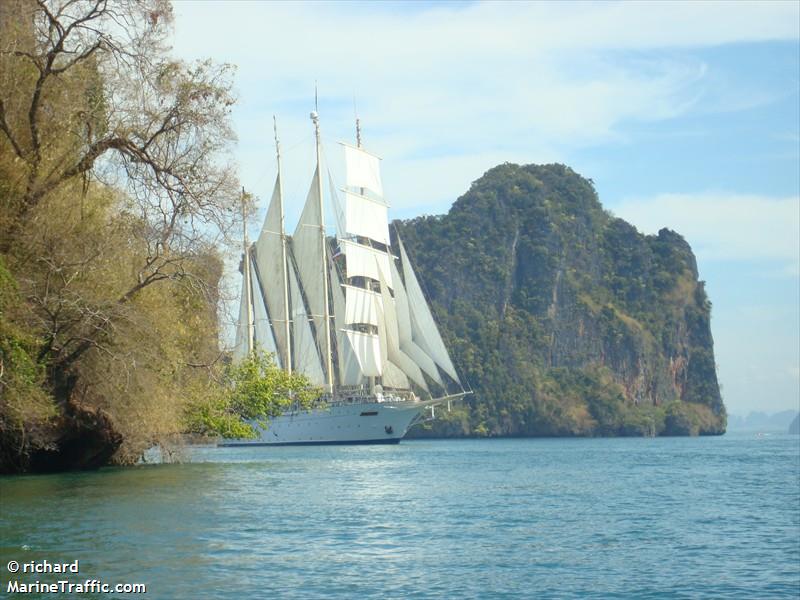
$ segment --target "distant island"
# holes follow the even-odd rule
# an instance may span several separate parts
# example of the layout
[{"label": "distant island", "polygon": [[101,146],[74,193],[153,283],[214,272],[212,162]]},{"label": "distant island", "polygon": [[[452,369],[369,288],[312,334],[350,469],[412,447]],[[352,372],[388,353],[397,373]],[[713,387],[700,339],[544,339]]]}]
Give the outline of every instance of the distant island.
[{"label": "distant island", "polygon": [[395,223],[415,264],[454,357],[475,392],[461,405],[409,434],[416,437],[702,435],[725,433],[726,416],[717,379],[710,325],[711,307],[690,246],[679,234],[664,228],[655,235],[642,235],[631,225],[603,210],[592,182],[562,164],[530,165],[503,164],[488,171],[455,203],[447,215],[421,217]]},{"label": "distant island", "polygon": [[759,431],[764,432],[786,432],[799,414],[797,410],[787,410],[774,413],[768,413],[761,411],[753,411],[746,415],[728,414],[728,431],[755,432]]},{"label": "distant island", "polygon": [[789,434],[800,434],[800,413],[794,419],[790,425],[788,431]]}]

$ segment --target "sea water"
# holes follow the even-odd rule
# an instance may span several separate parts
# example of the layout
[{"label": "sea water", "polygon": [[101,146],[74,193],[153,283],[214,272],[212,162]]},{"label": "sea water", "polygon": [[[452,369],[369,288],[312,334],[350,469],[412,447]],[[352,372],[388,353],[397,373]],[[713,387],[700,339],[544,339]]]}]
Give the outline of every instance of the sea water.
[{"label": "sea water", "polygon": [[[160,599],[341,598],[791,598],[800,596],[800,437],[776,434],[691,438],[621,439],[536,439],[405,441],[396,446],[197,448],[187,451],[188,463],[104,469],[96,472],[1,478],[0,487],[0,597],[8,596],[8,582],[96,580],[109,583],[145,583],[147,595],[87,594],[79,597],[138,597]],[[80,573],[63,575],[9,574],[7,562],[27,563],[79,561]]]}]

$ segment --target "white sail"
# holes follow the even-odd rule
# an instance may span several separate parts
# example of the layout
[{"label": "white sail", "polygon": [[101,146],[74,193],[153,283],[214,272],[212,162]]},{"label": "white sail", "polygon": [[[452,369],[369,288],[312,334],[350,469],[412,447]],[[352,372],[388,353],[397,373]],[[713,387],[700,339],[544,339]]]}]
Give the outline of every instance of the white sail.
[{"label": "white sail", "polygon": [[[401,279],[393,260],[390,266],[396,282],[395,290],[395,304],[398,327],[398,333],[401,351],[407,355],[413,362],[439,384],[444,385],[443,381],[434,361],[425,351],[416,344],[412,337],[412,330],[409,301]],[[405,372],[410,375],[409,371]]]},{"label": "white sail", "polygon": [[329,181],[329,186],[331,201],[335,218],[335,222],[337,238],[342,238],[346,236],[345,221],[345,211],[339,199],[333,179],[329,171],[328,175]]},{"label": "white sail", "polygon": [[280,368],[283,364],[282,359],[278,353],[275,340],[268,316],[267,309],[265,305],[261,287],[258,282],[258,278],[253,277],[253,294],[254,326],[254,339],[256,347],[260,350],[274,354],[276,363]]},{"label": "white sail", "polygon": [[378,293],[354,286],[346,285],[344,287],[346,300],[345,315],[345,325],[356,324],[368,324],[377,326],[379,324],[378,315],[380,309],[381,297]]},{"label": "white sail", "polygon": [[[418,365],[407,353],[401,350],[390,352],[390,360],[395,364],[415,383],[423,390],[428,392],[429,388],[424,378],[422,369]],[[429,358],[427,360],[432,364]]]},{"label": "white sail", "polygon": [[[400,349],[400,337],[395,300],[391,295],[388,288],[381,279],[381,290],[383,314],[381,326],[381,335],[386,341],[386,358],[394,364],[409,378],[427,392],[428,387],[420,368],[407,354]],[[400,282],[399,276],[395,281]]]},{"label": "white sail", "polygon": [[421,348],[415,342],[411,342],[401,346],[402,351],[408,355],[411,360],[419,366],[421,370],[437,383],[444,387],[444,382],[432,358]]},{"label": "white sail", "polygon": [[318,191],[319,169],[316,169],[304,208],[292,239],[292,247],[301,285],[306,297],[309,309],[315,325],[319,347],[325,349],[327,342],[325,338],[325,306],[323,272],[324,267],[320,233],[322,224]]},{"label": "white sail", "polygon": [[[385,311],[382,305],[382,295],[378,294],[381,300],[381,306],[377,316],[378,316],[378,321],[377,330],[380,344],[379,345],[381,360],[384,366],[384,377],[389,369],[387,366],[388,358],[388,345],[385,314]],[[391,379],[391,374],[388,375]]]},{"label": "white sail", "polygon": [[333,303],[334,321],[336,330],[337,358],[340,385],[354,386],[364,384],[364,378],[353,348],[345,333],[345,295],[337,271],[332,264],[329,270]]},{"label": "white sail", "polygon": [[357,356],[356,351],[347,335],[348,330],[342,329],[337,329],[336,335],[337,343],[339,350],[339,368],[341,385],[352,386],[362,385],[366,383],[366,379]]},{"label": "white sail", "polygon": [[311,383],[318,385],[323,385],[325,381],[321,359],[312,333],[308,315],[305,309],[296,275],[293,269],[289,269],[289,279],[292,303],[293,345],[295,370],[306,375]]},{"label": "white sail", "polygon": [[434,361],[440,367],[455,381],[459,382],[458,376],[434,320],[416,277],[414,273],[402,242],[398,236],[398,242],[400,250],[406,291],[407,291],[412,324],[412,335],[415,341]]},{"label": "white sail", "polygon": [[243,277],[240,298],[240,303],[238,319],[236,325],[236,331],[235,344],[233,350],[234,361],[238,362],[246,358],[248,352],[247,343],[248,327],[247,304],[247,291],[246,278]]},{"label": "white sail", "polygon": [[381,201],[344,190],[345,202],[344,228],[347,234],[360,236],[374,240],[388,246],[390,242],[388,223],[388,206]]},{"label": "white sail", "polygon": [[394,294],[396,317],[398,325],[398,334],[401,345],[411,342],[412,338],[411,333],[410,309],[409,309],[407,296],[403,285],[402,280],[396,267],[395,261],[391,261],[390,266],[391,272],[396,283],[394,290]]},{"label": "white sail", "polygon": [[285,286],[283,256],[283,242],[281,232],[280,201],[280,181],[279,176],[276,181],[274,190],[261,232],[255,246],[255,258],[254,263],[256,274],[262,289],[266,309],[273,326],[274,337],[278,361],[282,365],[287,364],[288,346],[286,324],[287,319],[285,301]]},{"label": "white sail", "polygon": [[375,334],[370,334],[346,329],[345,333],[354,351],[363,375],[370,377],[378,377],[382,375],[382,363],[380,353],[380,343],[379,336]]},{"label": "white sail", "polygon": [[380,158],[377,157],[361,149],[346,144],[342,144],[345,151],[346,175],[346,186],[356,189],[364,188],[379,196],[383,197],[383,190],[380,173]]},{"label": "white sail", "polygon": [[381,276],[391,288],[393,283],[390,266],[390,258],[387,253],[367,246],[346,240],[339,240],[341,250],[346,256],[347,277],[364,276],[380,282]]},{"label": "white sail", "polygon": [[382,386],[385,388],[410,389],[410,386],[408,378],[400,367],[387,360],[383,360]]}]

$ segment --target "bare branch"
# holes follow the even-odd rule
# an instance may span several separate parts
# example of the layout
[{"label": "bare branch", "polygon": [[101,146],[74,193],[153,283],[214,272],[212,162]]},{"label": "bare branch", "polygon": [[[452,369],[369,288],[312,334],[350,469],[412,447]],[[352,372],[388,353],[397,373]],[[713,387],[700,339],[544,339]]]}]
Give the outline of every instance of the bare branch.
[{"label": "bare branch", "polygon": [[19,144],[12,133],[6,119],[5,106],[1,98],[0,101],[0,128],[5,134],[12,146],[16,154],[20,158],[24,158],[22,150]]},{"label": "bare branch", "polygon": [[98,50],[103,46],[103,41],[99,40],[87,50],[64,64],[60,67],[51,69],[51,74],[55,75],[63,73],[67,71],[79,63],[89,58]]}]

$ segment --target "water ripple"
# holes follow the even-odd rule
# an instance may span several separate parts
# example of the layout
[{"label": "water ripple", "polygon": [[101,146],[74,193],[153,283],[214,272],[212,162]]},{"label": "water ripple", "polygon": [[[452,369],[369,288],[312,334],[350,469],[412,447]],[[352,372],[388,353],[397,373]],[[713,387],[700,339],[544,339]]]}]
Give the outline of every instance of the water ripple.
[{"label": "water ripple", "polygon": [[299,598],[705,598],[795,598],[800,596],[800,444],[797,437],[772,436],[768,439],[730,436],[700,439],[415,441],[392,447],[254,448],[194,448],[190,463],[39,477],[0,478],[0,566],[11,560],[81,560],[81,577],[148,583],[148,598],[182,599]]}]

